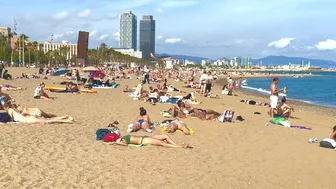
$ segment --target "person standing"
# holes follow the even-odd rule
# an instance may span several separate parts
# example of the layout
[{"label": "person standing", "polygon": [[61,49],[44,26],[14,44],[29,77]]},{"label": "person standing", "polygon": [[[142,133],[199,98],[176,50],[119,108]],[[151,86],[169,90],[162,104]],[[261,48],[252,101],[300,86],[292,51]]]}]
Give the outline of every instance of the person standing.
[{"label": "person standing", "polygon": [[4,67],[4,66],[3,62],[0,62],[0,78],[2,78],[2,74]]},{"label": "person standing", "polygon": [[274,77],[273,80],[272,84],[270,86],[271,95],[270,98],[270,115],[273,119],[274,117],[276,108],[277,108],[279,92],[283,91],[285,89],[280,89],[279,91],[278,87],[279,79],[278,77]]},{"label": "person standing", "polygon": [[204,95],[205,93],[206,86],[206,82],[208,78],[208,76],[205,70],[204,70],[202,75],[201,73],[200,79],[199,86],[201,90],[200,91],[201,95]]},{"label": "person standing", "polygon": [[144,81],[148,83],[149,85],[150,83],[150,71],[147,67],[144,69],[145,75]]},{"label": "person standing", "polygon": [[207,77],[205,91],[205,95],[206,95],[211,92],[211,91],[213,84],[213,77],[210,71],[208,71],[207,75],[208,73]]}]

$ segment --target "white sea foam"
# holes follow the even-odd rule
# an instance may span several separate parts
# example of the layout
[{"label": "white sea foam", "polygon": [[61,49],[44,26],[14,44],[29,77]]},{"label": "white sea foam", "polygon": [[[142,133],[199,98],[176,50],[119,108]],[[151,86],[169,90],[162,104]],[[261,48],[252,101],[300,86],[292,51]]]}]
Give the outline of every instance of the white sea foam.
[{"label": "white sea foam", "polygon": [[[257,91],[265,94],[269,94],[270,96],[271,92],[270,91],[260,88],[256,88],[244,85],[240,87],[242,87],[242,88],[254,91]],[[287,95],[283,93],[279,93],[279,96],[287,96]]]}]

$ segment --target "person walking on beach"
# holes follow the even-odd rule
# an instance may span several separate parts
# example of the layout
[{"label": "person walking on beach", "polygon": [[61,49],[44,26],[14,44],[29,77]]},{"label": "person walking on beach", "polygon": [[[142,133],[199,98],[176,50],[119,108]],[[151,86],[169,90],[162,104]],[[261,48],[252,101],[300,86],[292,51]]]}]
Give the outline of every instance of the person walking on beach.
[{"label": "person walking on beach", "polygon": [[283,91],[285,89],[282,89],[278,90],[279,77],[278,79],[278,77],[275,77],[273,78],[273,82],[270,86],[271,95],[270,98],[270,114],[271,118],[274,118],[276,108],[277,108],[279,92]]}]

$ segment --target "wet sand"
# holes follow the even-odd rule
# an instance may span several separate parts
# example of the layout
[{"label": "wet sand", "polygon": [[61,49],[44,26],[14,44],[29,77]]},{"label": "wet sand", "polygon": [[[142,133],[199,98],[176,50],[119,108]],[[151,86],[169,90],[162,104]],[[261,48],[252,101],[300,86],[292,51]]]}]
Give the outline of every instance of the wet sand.
[{"label": "wet sand", "polygon": [[[120,81],[121,86],[116,89],[98,89],[98,94],[83,94],[79,95],[71,94],[49,93],[55,100],[49,101],[33,99],[33,91],[41,79],[8,81],[0,80],[2,83],[11,84],[27,88],[27,90],[7,92],[13,96],[17,102],[28,107],[38,107],[43,110],[58,115],[70,114],[75,118],[76,122],[70,125],[18,124],[1,124],[0,141],[0,188],[127,188],[333,188],[336,184],[335,150],[331,150],[319,148],[317,144],[308,144],[308,138],[315,137],[320,139],[328,137],[332,128],[336,123],[336,118],[327,114],[335,109],[318,107],[320,113],[314,112],[315,106],[295,105],[296,111],[293,115],[296,119],[289,120],[296,125],[302,125],[312,127],[313,131],[286,128],[267,124],[270,120],[267,114],[269,108],[249,105],[238,102],[243,99],[250,99],[268,102],[268,98],[242,91],[235,91],[236,96],[225,96],[221,99],[213,99],[197,96],[203,103],[196,107],[209,108],[222,112],[226,109],[235,110],[236,115],[240,115],[246,119],[242,122],[238,121],[231,123],[221,123],[214,121],[202,121],[190,118],[182,120],[195,130],[195,134],[188,137],[178,132],[170,136],[178,143],[189,142],[194,149],[172,149],[151,146],[145,147],[127,147],[108,145],[95,140],[95,133],[97,129],[106,127],[109,123],[118,120],[121,133],[126,135],[127,125],[133,122],[141,106],[145,107],[152,120],[159,122],[165,119],[160,112],[172,106],[159,104],[155,106],[150,105],[141,101],[134,101],[122,92],[125,85],[134,86],[140,82],[136,79]],[[23,72],[34,73],[36,69],[9,68],[10,73],[16,76]],[[50,80],[43,80],[48,86],[63,80],[59,77],[50,77]],[[214,90],[218,95],[222,86],[215,86]],[[181,87],[181,83],[170,81],[174,86]],[[139,131],[136,135],[151,135]],[[159,128],[153,133],[161,133]],[[262,115],[255,115],[254,112],[260,112]],[[147,84],[144,89],[149,89]]]}]

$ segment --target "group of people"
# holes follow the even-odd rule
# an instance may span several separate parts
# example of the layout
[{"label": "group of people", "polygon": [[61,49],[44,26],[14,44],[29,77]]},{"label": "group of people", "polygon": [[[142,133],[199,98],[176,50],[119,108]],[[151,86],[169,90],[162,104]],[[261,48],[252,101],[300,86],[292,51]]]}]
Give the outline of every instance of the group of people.
[{"label": "group of people", "polygon": [[283,89],[278,89],[279,78],[274,76],[272,84],[270,86],[271,95],[270,98],[270,114],[271,118],[278,117],[283,117],[290,118],[292,113],[293,111],[294,113],[294,108],[288,105],[286,97],[283,97],[280,104],[278,104],[279,97],[279,93],[282,92],[286,91],[286,87],[282,88]]}]

